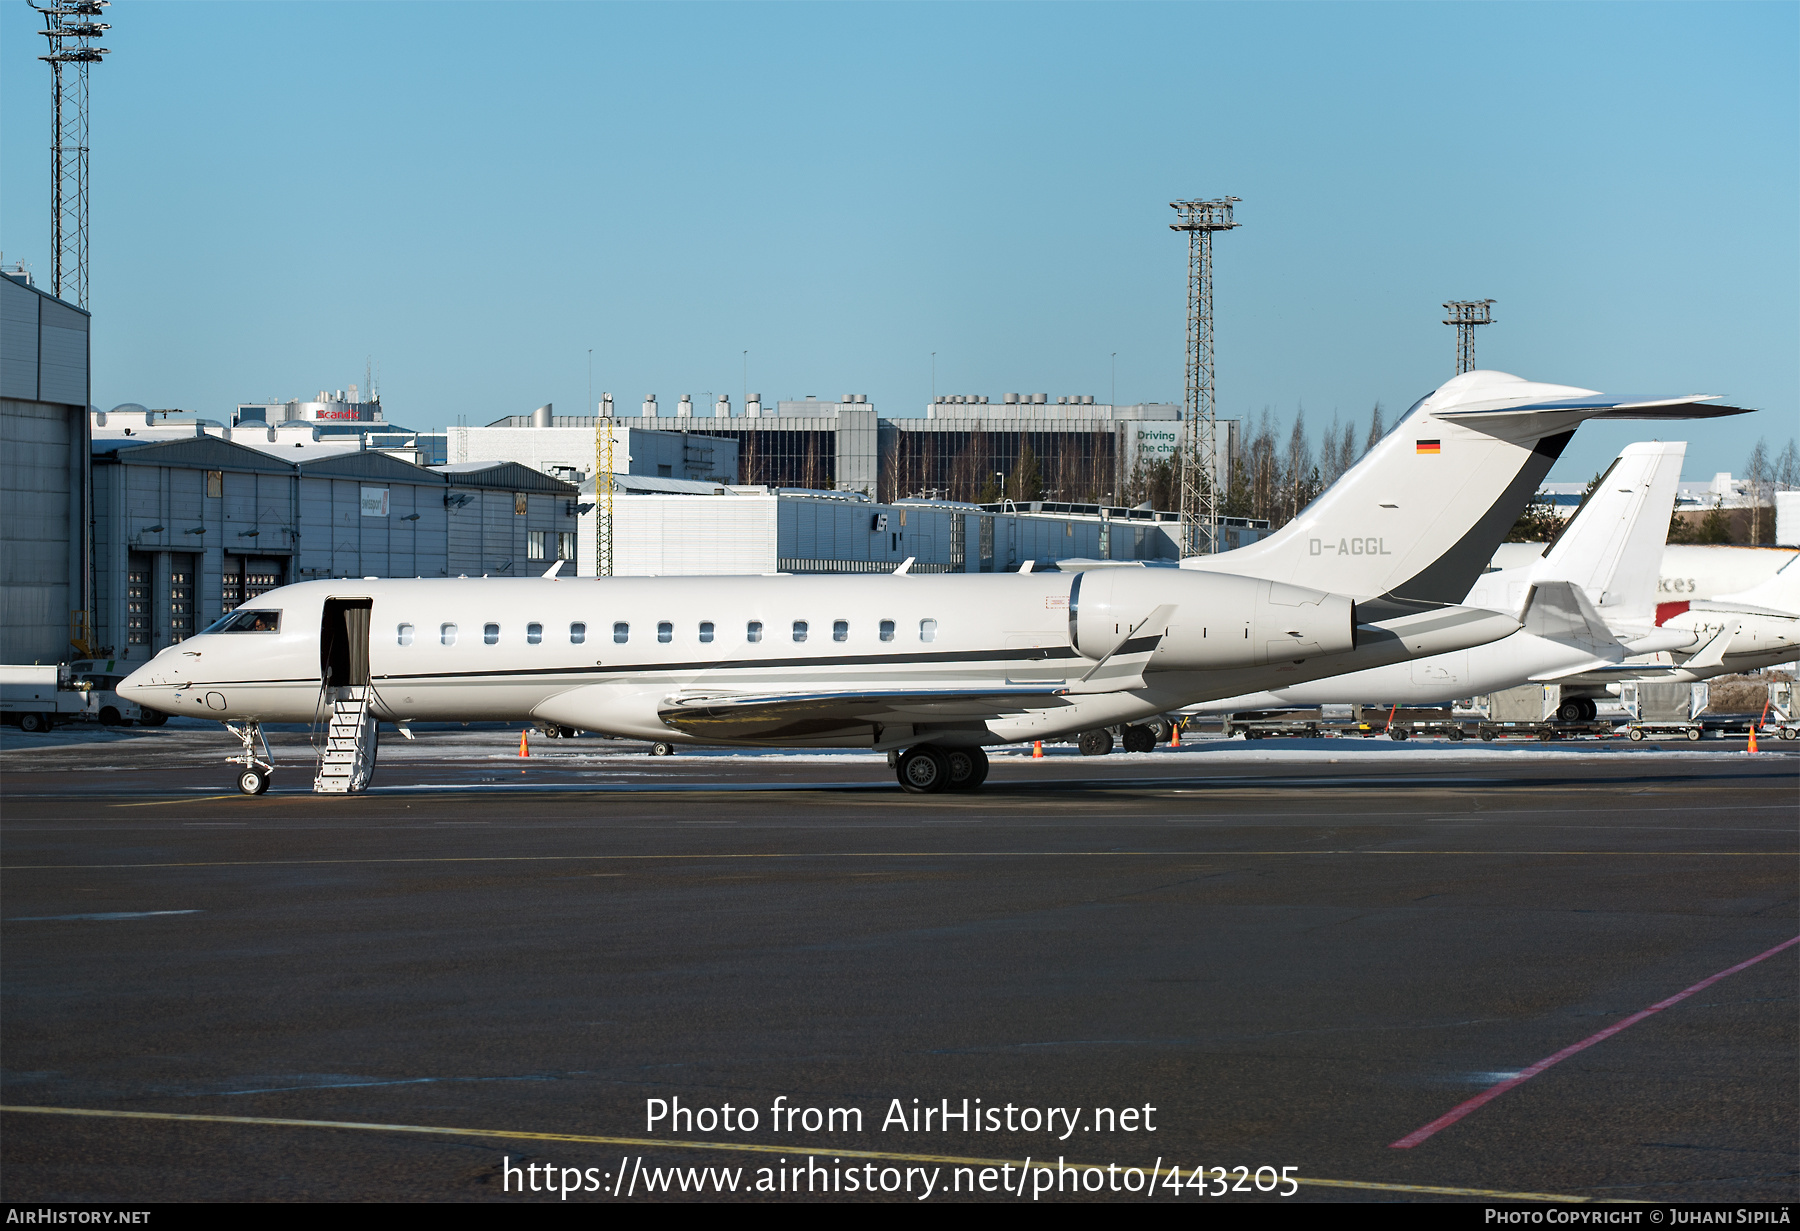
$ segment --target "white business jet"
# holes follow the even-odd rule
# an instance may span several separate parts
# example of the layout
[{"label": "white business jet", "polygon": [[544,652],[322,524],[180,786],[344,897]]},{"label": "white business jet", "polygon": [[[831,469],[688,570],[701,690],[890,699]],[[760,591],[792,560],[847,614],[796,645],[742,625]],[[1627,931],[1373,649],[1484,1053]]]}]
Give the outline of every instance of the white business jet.
[{"label": "white business jet", "polygon": [[269,592],[146,663],[121,684],[120,694],[150,709],[222,720],[242,742],[240,790],[266,790],[271,766],[255,752],[262,722],[331,720],[331,739],[315,790],[360,790],[373,763],[375,721],[530,720],[671,743],[795,747],[850,746],[894,751],[900,784],[913,793],[976,787],[986,775],[985,745],[1050,738],[1147,717],[1191,703],[1486,644],[1518,629],[1508,614],[1457,606],[1580,422],[1591,417],[1688,417],[1738,413],[1696,396],[1645,402],[1481,372],[1461,375],[1419,402],[1386,439],[1286,529],[1230,556],[1241,569],[1161,570],[983,575],[803,576],[689,578],[341,580],[302,583]]},{"label": "white business jet", "polygon": [[[1690,650],[1698,644],[1693,632],[1656,627],[1657,568],[1678,485],[1685,443],[1648,442],[1629,445],[1612,464],[1542,557],[1520,567],[1486,572],[1479,577],[1461,602],[1518,616],[1523,626],[1511,636],[1477,647],[1190,707],[1192,713],[1230,713],[1333,704],[1430,705],[1534,682],[1556,681],[1598,668],[1618,666],[1648,652]],[[1593,718],[1591,698],[1570,694],[1574,718]]]}]

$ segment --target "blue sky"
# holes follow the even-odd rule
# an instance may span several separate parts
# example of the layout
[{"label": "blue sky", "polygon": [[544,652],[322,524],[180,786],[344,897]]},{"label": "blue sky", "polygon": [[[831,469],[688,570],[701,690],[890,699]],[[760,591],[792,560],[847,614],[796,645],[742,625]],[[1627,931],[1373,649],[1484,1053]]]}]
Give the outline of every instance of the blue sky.
[{"label": "blue sky", "polygon": [[[420,428],[587,402],[588,370],[625,405],[726,392],[767,398],[866,392],[884,414],[915,414],[937,392],[1111,395],[1114,351],[1119,401],[1181,398],[1186,246],[1167,226],[1175,197],[1237,195],[1242,228],[1218,240],[1216,290],[1220,412],[1366,416],[1374,401],[1398,411],[1454,371],[1444,299],[1493,297],[1498,320],[1477,342],[1481,366],[1614,392],[1718,392],[1761,413],[1715,424],[1584,427],[1552,479],[1586,478],[1625,442],[1658,433],[1689,438],[1688,475],[1738,469],[1759,434],[1777,448],[1796,433],[1800,364],[1800,6],[1789,4],[896,5],[119,3],[109,9],[111,56],[93,72],[94,397],[226,415],[235,403],[358,383],[372,355],[391,419]],[[0,19],[0,250],[47,277],[48,74],[31,9],[8,2]]]}]

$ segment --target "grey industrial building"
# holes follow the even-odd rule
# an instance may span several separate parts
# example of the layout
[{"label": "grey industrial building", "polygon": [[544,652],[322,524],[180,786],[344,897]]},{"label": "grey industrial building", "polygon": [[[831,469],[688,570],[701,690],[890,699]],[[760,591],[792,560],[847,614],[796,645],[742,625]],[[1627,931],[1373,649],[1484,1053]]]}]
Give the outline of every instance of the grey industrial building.
[{"label": "grey industrial building", "polygon": [[529,575],[576,554],[577,487],[518,463],[498,462],[428,469],[373,451],[349,452],[298,462],[208,434],[198,426],[189,438],[135,443],[129,438],[102,439],[93,458],[96,557],[94,573],[96,654],[138,661],[188,636],[244,600],[287,583],[335,577]]},{"label": "grey industrial building", "polygon": [[91,601],[91,486],[89,480],[89,313],[37,289],[23,273],[0,276],[0,662],[56,662],[71,656],[71,640],[84,638]]},{"label": "grey industrial building", "polygon": [[[682,398],[671,413],[651,395],[636,416],[613,416],[633,432],[648,424],[687,436],[694,450],[718,450],[717,441],[735,441],[736,467],[694,465],[661,473],[674,477],[826,491],[857,491],[883,501],[914,497],[967,501],[976,499],[998,475],[1017,475],[1027,449],[1035,459],[1045,499],[1067,503],[1118,504],[1137,466],[1169,460],[1184,437],[1179,406],[1157,402],[1122,406],[1096,403],[1092,397],[1007,394],[998,400],[973,395],[937,397],[922,417],[881,418],[865,395],[845,395],[837,403],[813,398],[780,401],[769,409],[753,394],[739,415],[726,395],[718,398],[710,415],[696,415],[690,398]],[[522,434],[534,428],[559,434],[566,466],[581,458],[581,469],[592,470],[594,416],[552,416],[509,415],[486,426],[448,428],[450,457],[520,456],[541,447]],[[1224,483],[1239,441],[1236,421],[1221,421],[1216,472]]]}]

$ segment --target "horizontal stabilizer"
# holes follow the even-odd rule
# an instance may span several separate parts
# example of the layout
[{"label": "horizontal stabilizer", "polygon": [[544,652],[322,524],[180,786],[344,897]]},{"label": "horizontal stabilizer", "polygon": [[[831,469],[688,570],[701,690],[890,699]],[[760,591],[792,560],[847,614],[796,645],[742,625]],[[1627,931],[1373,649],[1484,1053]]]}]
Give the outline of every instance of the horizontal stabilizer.
[{"label": "horizontal stabilizer", "polygon": [[1068,705],[1063,687],[975,690],[909,690],[771,694],[672,698],[658,707],[658,718],[671,728],[696,735],[727,740],[793,738],[858,727],[900,724],[974,724],[1000,717]]},{"label": "horizontal stabilizer", "polygon": [[1540,415],[1575,411],[1590,419],[1703,419],[1751,413],[1751,409],[1718,404],[1719,395],[1693,395],[1652,399],[1619,397],[1615,395],[1594,394],[1590,396],[1550,399],[1522,404],[1511,399],[1472,403],[1436,412],[1440,418],[1455,420]]},{"label": "horizontal stabilizer", "polygon": [[1581,588],[1568,581],[1547,581],[1534,584],[1526,600],[1521,618],[1526,632],[1531,635],[1582,648],[1597,656],[1614,660],[1624,656],[1624,650]]}]

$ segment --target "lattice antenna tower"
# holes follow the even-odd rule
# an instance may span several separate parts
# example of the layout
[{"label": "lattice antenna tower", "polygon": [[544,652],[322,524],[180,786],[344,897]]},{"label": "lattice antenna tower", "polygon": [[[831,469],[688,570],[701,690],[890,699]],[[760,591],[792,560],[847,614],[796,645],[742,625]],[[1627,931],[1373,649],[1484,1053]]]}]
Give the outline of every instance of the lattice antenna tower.
[{"label": "lattice antenna tower", "polygon": [[111,26],[96,21],[111,0],[55,0],[46,4],[32,4],[44,17],[49,54],[39,57],[51,65],[53,93],[52,122],[52,293],[85,309],[89,304],[88,243],[89,191],[89,65],[99,62],[109,49],[93,45]]},{"label": "lattice antenna tower", "polygon": [[1475,370],[1474,351],[1474,332],[1476,327],[1494,323],[1490,308],[1496,301],[1492,299],[1477,301],[1451,301],[1444,304],[1447,316],[1444,323],[1455,326],[1457,331],[1456,371],[1458,375]]},{"label": "lattice antenna tower", "polygon": [[1212,200],[1183,200],[1170,203],[1180,220],[1169,229],[1188,233],[1190,241],[1185,409],[1187,421],[1186,446],[1181,452],[1180,499],[1183,556],[1217,551],[1220,497],[1216,486],[1217,448],[1217,422],[1214,383],[1214,336],[1212,302],[1212,242],[1214,233],[1236,228],[1232,207],[1241,200],[1230,196]]},{"label": "lattice antenna tower", "polygon": [[596,418],[595,437],[595,526],[596,576],[604,577],[613,575],[614,453],[614,429],[615,421],[612,394],[603,393]]}]

